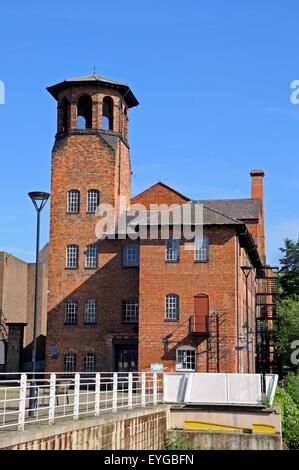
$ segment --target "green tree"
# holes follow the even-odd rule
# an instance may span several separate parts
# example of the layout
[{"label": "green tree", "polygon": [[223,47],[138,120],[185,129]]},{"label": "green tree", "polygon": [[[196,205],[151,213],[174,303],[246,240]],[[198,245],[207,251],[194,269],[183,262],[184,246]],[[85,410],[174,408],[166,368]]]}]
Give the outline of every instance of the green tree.
[{"label": "green tree", "polygon": [[[299,300],[290,298],[282,300],[278,305],[277,314],[278,312],[277,320],[274,327],[274,337],[276,356],[278,362],[282,373],[288,371],[299,372],[299,364],[296,364],[294,360],[294,350],[292,347],[293,342],[299,340]],[[297,359],[299,356],[297,353]]]},{"label": "green tree", "polygon": [[284,256],[280,260],[281,265],[280,276],[280,285],[282,289],[282,293],[281,294],[282,298],[299,298],[299,237],[296,243],[293,240],[287,239],[284,241],[285,247],[280,249]]}]

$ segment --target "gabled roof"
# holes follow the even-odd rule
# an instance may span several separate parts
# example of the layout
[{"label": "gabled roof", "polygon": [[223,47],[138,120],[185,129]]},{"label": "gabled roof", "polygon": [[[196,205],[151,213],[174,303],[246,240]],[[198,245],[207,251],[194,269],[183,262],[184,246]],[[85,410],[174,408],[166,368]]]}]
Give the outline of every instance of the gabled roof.
[{"label": "gabled roof", "polygon": [[260,211],[260,201],[257,199],[229,199],[225,200],[198,200],[197,202],[201,203],[206,207],[213,210],[217,211],[229,217],[240,220],[246,220],[259,219]]},{"label": "gabled roof", "polygon": [[[160,181],[157,182],[142,192],[136,195],[132,198],[132,202],[138,202],[148,195],[152,192],[155,197],[157,196],[157,193],[160,193],[160,198],[162,193],[164,197],[168,195],[166,194],[172,195],[176,195],[181,201],[183,204],[183,201],[190,201],[190,198],[182,194],[173,188],[166,184]],[[167,199],[166,201],[165,199],[164,203],[168,203]],[[153,200],[153,204],[157,202]]]},{"label": "gabled roof", "polygon": [[[213,200],[197,200],[192,202],[197,202],[203,205],[207,208],[217,212],[229,218],[242,221],[247,220],[258,220],[260,215],[260,201],[257,199],[243,198],[245,199],[235,199]],[[159,198],[159,194],[157,197],[157,191],[163,192],[163,196],[167,197],[167,192],[170,194],[176,195],[180,198],[182,203],[190,201],[190,198],[180,193],[173,188],[160,181],[159,181],[142,192],[132,198],[133,203],[140,201],[142,204],[142,199],[148,197],[152,191],[153,195],[153,203],[157,203],[155,199]],[[163,203],[169,203],[166,199]]]},{"label": "gabled roof", "polygon": [[122,95],[125,99],[129,107],[133,107],[138,105],[139,103],[128,85],[122,82],[116,81],[96,74],[87,75],[63,80],[64,81],[46,88],[52,96],[56,99],[59,92],[67,88],[72,85],[78,85],[87,86],[93,84],[98,84],[99,87],[108,88],[112,88],[118,90]]}]

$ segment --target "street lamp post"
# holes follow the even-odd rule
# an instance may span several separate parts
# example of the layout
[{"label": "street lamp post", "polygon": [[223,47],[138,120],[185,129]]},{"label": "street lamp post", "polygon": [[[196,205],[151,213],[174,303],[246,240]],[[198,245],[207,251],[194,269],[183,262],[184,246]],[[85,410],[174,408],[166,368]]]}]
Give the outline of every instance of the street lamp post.
[{"label": "street lamp post", "polygon": [[28,194],[32,201],[36,210],[37,215],[36,238],[36,249],[35,272],[35,282],[34,305],[34,312],[33,335],[32,364],[32,380],[30,390],[30,395],[29,416],[34,417],[37,404],[37,390],[35,378],[36,368],[37,342],[37,328],[38,310],[38,306],[39,272],[39,250],[40,228],[40,214],[47,201],[51,194],[44,192],[29,192]]},{"label": "street lamp post", "polygon": [[254,267],[250,266],[241,266],[242,271],[245,276],[246,282],[246,337],[247,357],[247,371],[249,374],[250,370],[250,363],[249,342],[249,333],[250,335],[249,328],[249,315],[248,294],[248,281],[249,275],[252,270],[254,270]]}]

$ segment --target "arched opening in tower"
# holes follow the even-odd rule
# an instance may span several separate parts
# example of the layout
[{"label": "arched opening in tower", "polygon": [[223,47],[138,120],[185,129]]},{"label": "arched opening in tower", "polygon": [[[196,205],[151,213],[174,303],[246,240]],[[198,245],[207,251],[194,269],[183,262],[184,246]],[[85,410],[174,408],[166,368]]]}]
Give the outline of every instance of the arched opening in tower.
[{"label": "arched opening in tower", "polygon": [[92,128],[92,100],[90,96],[89,95],[85,95],[79,98],[77,105],[77,123],[76,127],[79,129],[88,129]]}]

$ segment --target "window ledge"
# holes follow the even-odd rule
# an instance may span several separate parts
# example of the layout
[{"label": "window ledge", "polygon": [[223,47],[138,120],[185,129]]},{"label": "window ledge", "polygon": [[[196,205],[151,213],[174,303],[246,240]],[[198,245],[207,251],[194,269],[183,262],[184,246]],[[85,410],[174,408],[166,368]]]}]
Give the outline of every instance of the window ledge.
[{"label": "window ledge", "polygon": [[205,264],[206,264],[210,261],[208,260],[194,260],[194,263]]},{"label": "window ledge", "polygon": [[178,322],[180,320],[178,319],[164,319],[164,322],[172,322],[173,323],[174,322]]},{"label": "window ledge", "polygon": [[179,263],[180,260],[165,260],[165,263],[170,263],[171,264],[175,263]]},{"label": "window ledge", "polygon": [[65,270],[78,270],[78,267],[65,267]]}]

